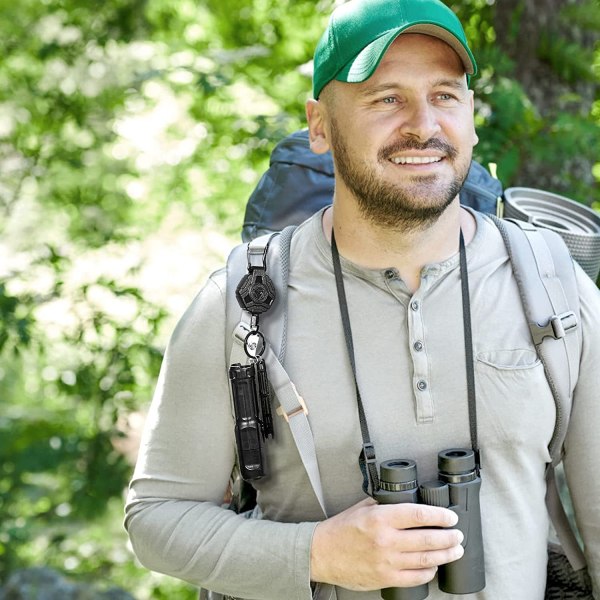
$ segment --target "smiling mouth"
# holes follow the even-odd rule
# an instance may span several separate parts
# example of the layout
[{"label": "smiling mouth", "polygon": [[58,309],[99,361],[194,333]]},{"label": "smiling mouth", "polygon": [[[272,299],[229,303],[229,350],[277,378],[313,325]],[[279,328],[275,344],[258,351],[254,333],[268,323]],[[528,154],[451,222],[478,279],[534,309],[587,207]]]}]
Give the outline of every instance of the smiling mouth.
[{"label": "smiling mouth", "polygon": [[421,156],[416,156],[412,157],[408,156],[404,156],[400,157],[395,157],[388,159],[393,163],[397,165],[416,164],[427,164],[436,163],[442,161],[444,157],[434,156],[427,157]]}]

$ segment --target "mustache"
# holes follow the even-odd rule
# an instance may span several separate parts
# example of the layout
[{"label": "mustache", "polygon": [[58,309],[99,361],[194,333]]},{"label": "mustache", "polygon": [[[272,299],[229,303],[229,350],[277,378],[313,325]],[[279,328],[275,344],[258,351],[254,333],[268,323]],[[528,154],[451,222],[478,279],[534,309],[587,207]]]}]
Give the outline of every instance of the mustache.
[{"label": "mustache", "polygon": [[387,160],[392,156],[401,152],[411,150],[423,151],[430,150],[436,150],[444,153],[449,159],[453,159],[457,154],[455,147],[437,138],[433,138],[421,143],[414,139],[399,140],[381,148],[378,153],[378,158],[383,161]]}]

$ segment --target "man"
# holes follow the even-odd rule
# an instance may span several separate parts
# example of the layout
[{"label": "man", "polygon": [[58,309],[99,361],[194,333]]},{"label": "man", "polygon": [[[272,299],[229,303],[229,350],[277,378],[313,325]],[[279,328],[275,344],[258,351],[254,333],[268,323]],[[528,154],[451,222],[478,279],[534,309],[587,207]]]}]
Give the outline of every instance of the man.
[{"label": "man", "polygon": [[[438,451],[471,447],[463,321],[472,320],[478,434],[482,453],[481,509],[486,585],[475,597],[483,599],[540,600],[544,597],[548,524],[544,476],[556,415],[552,395],[531,339],[509,260],[499,232],[485,216],[460,208],[457,195],[468,170],[474,145],[473,98],[467,80],[477,67],[455,15],[437,0],[352,0],[335,11],[315,54],[314,99],[306,103],[311,143],[314,152],[332,150],[336,174],[335,203],[300,226],[292,240],[289,281],[286,369],[306,404],[316,450],[327,518],[323,514],[285,419],[275,415],[275,437],[267,443],[270,476],[254,482],[262,518],[247,519],[221,507],[236,458],[225,346],[225,271],[214,274],[178,325],[167,350],[128,499],[126,523],[137,556],[148,567],[230,596],[265,600],[331,598],[333,588],[339,600],[380,598],[381,588],[417,586],[429,581],[429,599],[447,598],[434,581],[437,567],[461,558],[463,551],[454,513],[446,508],[413,504],[378,505],[362,491],[363,478],[357,459],[363,445],[357,406],[358,389],[378,462],[402,457],[416,460],[419,481],[436,479]],[[578,269],[582,309],[583,355],[565,450],[565,467],[592,577],[600,591],[600,481],[594,474],[600,447],[595,425],[599,423],[600,301],[594,284]],[[352,357],[347,349],[332,261],[332,237],[339,252],[353,342]],[[461,280],[469,279],[471,311],[462,309]],[[466,269],[458,266],[461,233],[466,247]]]}]

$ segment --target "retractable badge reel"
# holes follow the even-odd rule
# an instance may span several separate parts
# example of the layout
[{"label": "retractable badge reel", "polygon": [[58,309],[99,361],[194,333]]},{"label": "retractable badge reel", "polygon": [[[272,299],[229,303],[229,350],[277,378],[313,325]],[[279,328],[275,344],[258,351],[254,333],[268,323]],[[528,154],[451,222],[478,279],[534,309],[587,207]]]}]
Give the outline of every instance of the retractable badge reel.
[{"label": "retractable badge reel", "polygon": [[241,280],[236,289],[236,297],[240,307],[251,315],[250,330],[244,341],[244,349],[248,357],[252,360],[259,360],[264,352],[265,346],[265,338],[259,330],[259,316],[271,308],[276,298],[275,286],[266,272],[266,257],[268,249],[268,243],[263,250],[261,265],[256,267],[252,263],[252,252],[249,245],[248,250],[248,272]]},{"label": "retractable badge reel", "polygon": [[262,265],[256,266],[252,265],[252,256],[250,247],[248,247],[248,272],[241,280],[236,289],[236,297],[241,308],[251,314],[253,319],[253,325],[258,328],[258,316],[270,309],[276,298],[275,288],[272,281],[266,272],[266,257],[268,249],[268,243],[263,251],[262,258]]},{"label": "retractable badge reel", "polygon": [[275,286],[266,271],[266,259],[268,248],[268,243],[262,253],[261,265],[256,266],[252,264],[253,255],[249,245],[248,250],[248,272],[241,280],[236,289],[236,297],[240,307],[251,315],[250,329],[244,341],[244,350],[250,360],[250,364],[253,368],[257,395],[257,413],[264,438],[273,436],[273,424],[271,408],[271,392],[265,363],[263,357],[266,346],[265,338],[259,328],[259,316],[271,308],[276,298]]}]

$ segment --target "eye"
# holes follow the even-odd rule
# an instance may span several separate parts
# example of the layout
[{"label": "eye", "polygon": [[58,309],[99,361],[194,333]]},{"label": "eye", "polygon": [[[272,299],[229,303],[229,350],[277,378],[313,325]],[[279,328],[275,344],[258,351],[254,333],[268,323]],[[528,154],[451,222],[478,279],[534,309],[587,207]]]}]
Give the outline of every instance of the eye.
[{"label": "eye", "polygon": [[395,97],[386,97],[382,99],[382,102],[385,104],[392,104],[398,101],[397,100]]},{"label": "eye", "polygon": [[454,94],[447,92],[442,92],[438,94],[437,94],[436,98],[441,101],[443,102],[447,102],[457,100],[457,98]]}]

